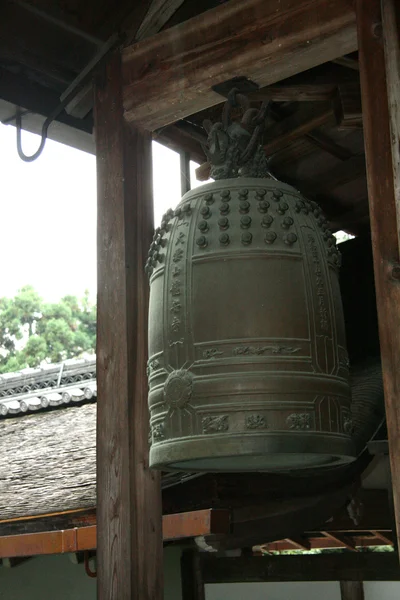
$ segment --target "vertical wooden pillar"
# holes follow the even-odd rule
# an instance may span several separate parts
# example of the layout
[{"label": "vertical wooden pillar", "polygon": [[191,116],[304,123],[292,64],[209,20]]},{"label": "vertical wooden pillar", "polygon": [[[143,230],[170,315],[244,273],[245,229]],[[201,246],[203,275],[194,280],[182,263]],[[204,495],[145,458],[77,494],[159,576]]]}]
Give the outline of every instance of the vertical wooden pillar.
[{"label": "vertical wooden pillar", "polygon": [[[390,117],[393,107],[389,109],[383,37],[389,33],[382,28],[380,0],[356,0],[363,117],[371,227],[380,340],[389,444],[397,534],[399,538],[400,514],[400,273],[397,216],[395,197],[395,176],[392,165]],[[396,136],[395,143],[399,143],[399,131],[391,133]],[[400,90],[396,91],[398,99]]]},{"label": "vertical wooden pillar", "polygon": [[194,550],[187,550],[183,552],[181,559],[181,571],[182,593],[182,600],[205,600],[205,588],[202,573],[200,557],[199,552]]},{"label": "vertical wooden pillar", "polygon": [[148,435],[147,380],[146,375],[147,345],[148,282],[144,272],[144,265],[153,230],[151,135],[127,125],[123,117],[120,56],[116,51],[98,76],[95,88],[95,128],[97,163],[98,225],[98,299],[97,366],[98,391],[97,418],[97,522],[98,600],[161,600],[163,596],[162,567],[162,523],[160,477],[148,469]]},{"label": "vertical wooden pillar", "polygon": [[340,584],[341,596],[341,600],[364,600],[364,587],[362,581],[341,581]]},{"label": "vertical wooden pillar", "polygon": [[191,189],[190,170],[190,154],[182,150],[180,153],[180,163],[181,185],[181,192],[182,196]]},{"label": "vertical wooden pillar", "polygon": [[386,73],[388,94],[389,114],[391,135],[392,160],[394,176],[394,187],[397,215],[397,226],[399,242],[400,242],[400,141],[400,27],[400,8],[398,0],[381,0],[383,33],[383,38],[385,53]]}]

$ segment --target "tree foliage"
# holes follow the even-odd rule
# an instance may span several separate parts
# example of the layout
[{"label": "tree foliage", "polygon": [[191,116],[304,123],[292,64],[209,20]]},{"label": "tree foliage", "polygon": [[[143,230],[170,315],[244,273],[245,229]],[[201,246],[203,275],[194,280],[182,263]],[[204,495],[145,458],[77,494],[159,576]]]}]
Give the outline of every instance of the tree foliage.
[{"label": "tree foliage", "polygon": [[96,329],[96,306],[91,303],[88,290],[82,299],[69,295],[64,297],[57,303],[45,303],[32,286],[25,286],[18,291],[14,298],[0,298],[0,373],[4,373],[16,371],[26,367],[37,367],[43,362],[60,362],[69,358],[79,357],[85,352],[94,353],[95,349]]}]

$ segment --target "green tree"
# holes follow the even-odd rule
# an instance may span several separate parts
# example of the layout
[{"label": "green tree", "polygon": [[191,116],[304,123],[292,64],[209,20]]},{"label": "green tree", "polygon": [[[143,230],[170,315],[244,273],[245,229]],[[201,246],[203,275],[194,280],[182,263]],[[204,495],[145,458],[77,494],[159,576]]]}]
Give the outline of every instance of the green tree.
[{"label": "green tree", "polygon": [[25,286],[18,291],[14,298],[0,298],[0,373],[12,372],[27,367],[35,367],[44,362],[58,362],[70,358],[78,357],[85,352],[91,353],[95,351],[96,334],[96,306],[91,303],[88,290],[82,299],[69,295],[64,297],[57,303],[45,303],[32,286]]}]

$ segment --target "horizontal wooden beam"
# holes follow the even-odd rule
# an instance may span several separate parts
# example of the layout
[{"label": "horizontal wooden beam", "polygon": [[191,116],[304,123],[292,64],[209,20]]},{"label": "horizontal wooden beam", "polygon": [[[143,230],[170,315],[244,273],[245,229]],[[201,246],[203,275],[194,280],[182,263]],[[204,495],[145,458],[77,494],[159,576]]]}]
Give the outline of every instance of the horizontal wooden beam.
[{"label": "horizontal wooden beam", "polygon": [[[80,527],[63,530],[24,534],[10,535],[0,537],[0,558],[4,558],[75,552],[96,548],[96,537],[97,529],[96,525],[85,527]],[[221,510],[207,509],[163,516],[163,542],[181,539],[187,539],[215,534],[228,534],[230,530],[230,510]]]},{"label": "horizontal wooden beam", "polygon": [[261,87],[272,84],[357,49],[356,23],[353,5],[346,0],[287,0],[283,3],[279,0],[231,0],[231,1],[125,49],[123,55],[123,87],[125,118],[152,131],[221,102],[221,96],[212,90],[211,86],[231,79],[239,75],[245,75]]},{"label": "horizontal wooden beam", "polygon": [[205,584],[216,583],[267,582],[310,581],[400,581],[400,567],[396,553],[366,553],[352,554],[353,553],[288,556],[246,556],[231,558],[218,558],[211,556],[202,556],[201,565]]},{"label": "horizontal wooden beam", "polygon": [[336,85],[328,83],[304,84],[288,84],[282,83],[265,87],[249,94],[249,99],[253,101],[268,100],[276,102],[317,102],[326,101],[332,98],[336,90]]}]

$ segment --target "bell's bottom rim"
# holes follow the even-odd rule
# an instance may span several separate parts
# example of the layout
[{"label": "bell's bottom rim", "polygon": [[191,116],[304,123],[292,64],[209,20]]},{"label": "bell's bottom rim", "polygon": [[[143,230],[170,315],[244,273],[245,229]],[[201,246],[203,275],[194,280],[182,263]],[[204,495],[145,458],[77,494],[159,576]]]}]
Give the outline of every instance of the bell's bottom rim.
[{"label": "bell's bottom rim", "polygon": [[[354,442],[349,436],[338,434],[295,432],[288,433],[280,432],[275,434],[260,434],[246,435],[246,440],[240,434],[235,436],[212,435],[188,439],[174,440],[153,444],[150,450],[150,468],[174,472],[275,472],[302,471],[336,467],[353,462],[357,458]],[[290,457],[310,460],[310,464],[304,463],[294,464]],[[227,459],[233,462],[241,463],[239,467],[226,468]],[[249,459],[247,467],[242,464],[241,457]],[[260,464],[254,467],[258,459]]]}]

